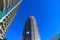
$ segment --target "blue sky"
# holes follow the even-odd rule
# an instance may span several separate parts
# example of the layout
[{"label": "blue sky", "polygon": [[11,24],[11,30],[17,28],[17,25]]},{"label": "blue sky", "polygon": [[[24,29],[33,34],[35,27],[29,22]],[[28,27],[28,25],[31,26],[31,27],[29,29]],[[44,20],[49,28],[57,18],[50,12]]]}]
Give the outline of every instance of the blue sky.
[{"label": "blue sky", "polygon": [[16,16],[13,21],[8,31],[6,36],[7,40],[21,40],[24,26],[25,22],[29,16],[33,15],[33,17],[34,15],[37,21],[38,26],[41,39],[42,40],[49,40],[56,35],[60,33],[60,0],[23,0],[23,1],[17,12]]}]

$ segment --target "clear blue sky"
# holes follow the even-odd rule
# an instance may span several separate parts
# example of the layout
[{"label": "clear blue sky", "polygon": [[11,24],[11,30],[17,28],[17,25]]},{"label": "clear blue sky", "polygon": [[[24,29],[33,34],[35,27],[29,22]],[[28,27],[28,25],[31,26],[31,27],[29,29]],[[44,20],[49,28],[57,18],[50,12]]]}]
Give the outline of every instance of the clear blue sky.
[{"label": "clear blue sky", "polygon": [[6,36],[7,40],[21,40],[24,26],[24,24],[27,18],[32,15],[35,16],[38,24],[40,36],[41,36],[41,40],[49,40],[56,35],[60,33],[60,0],[23,0],[23,1],[20,7],[17,12],[17,14],[15,18],[12,23],[12,24],[9,29]]}]

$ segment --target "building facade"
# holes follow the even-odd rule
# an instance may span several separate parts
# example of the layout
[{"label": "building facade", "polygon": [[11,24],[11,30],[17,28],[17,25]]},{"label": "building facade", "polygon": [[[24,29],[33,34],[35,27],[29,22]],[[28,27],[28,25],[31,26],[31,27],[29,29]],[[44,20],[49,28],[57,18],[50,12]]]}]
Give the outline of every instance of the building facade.
[{"label": "building facade", "polygon": [[23,0],[0,0],[0,40],[4,40],[6,33],[14,18],[16,14],[16,12],[19,6],[22,1]]},{"label": "building facade", "polygon": [[30,16],[26,22],[25,25],[24,29],[23,34],[22,40],[40,40],[40,36],[38,31],[38,27],[35,19],[34,16]]}]

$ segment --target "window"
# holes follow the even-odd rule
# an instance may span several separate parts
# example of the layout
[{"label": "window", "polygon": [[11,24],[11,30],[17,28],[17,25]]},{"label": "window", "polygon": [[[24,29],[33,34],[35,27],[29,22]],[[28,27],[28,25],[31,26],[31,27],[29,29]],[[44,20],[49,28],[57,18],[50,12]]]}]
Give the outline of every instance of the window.
[{"label": "window", "polygon": [[4,26],[2,26],[3,30],[5,30]]},{"label": "window", "polygon": [[28,31],[26,33],[28,36],[30,32]]},{"label": "window", "polygon": [[13,4],[15,4],[16,0],[12,0]]},{"label": "window", "polygon": [[0,26],[0,30],[1,30],[3,23],[1,21]]},{"label": "window", "polygon": [[5,8],[8,8],[8,0],[5,0]]},{"label": "window", "polygon": [[10,7],[12,4],[12,0],[10,0]]},{"label": "window", "polygon": [[0,34],[2,34],[2,31],[0,29]]},{"label": "window", "polygon": [[11,6],[13,2],[13,0],[8,0],[8,5]]},{"label": "window", "polygon": [[3,6],[4,8],[3,1],[3,0],[0,0],[0,11],[3,11]]}]

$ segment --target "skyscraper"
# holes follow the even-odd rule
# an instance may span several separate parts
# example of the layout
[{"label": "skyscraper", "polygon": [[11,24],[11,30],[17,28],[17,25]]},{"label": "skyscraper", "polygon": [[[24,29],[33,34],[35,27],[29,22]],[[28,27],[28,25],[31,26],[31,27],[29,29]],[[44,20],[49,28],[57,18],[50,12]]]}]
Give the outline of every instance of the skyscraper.
[{"label": "skyscraper", "polygon": [[39,31],[38,33],[38,28],[35,17],[34,16],[30,16],[27,20],[25,24],[24,30],[23,31],[23,35],[22,40],[40,40]]},{"label": "skyscraper", "polygon": [[0,40],[4,40],[6,33],[8,29],[14,18],[16,14],[16,12],[19,6],[22,1],[23,0],[0,0]]}]

